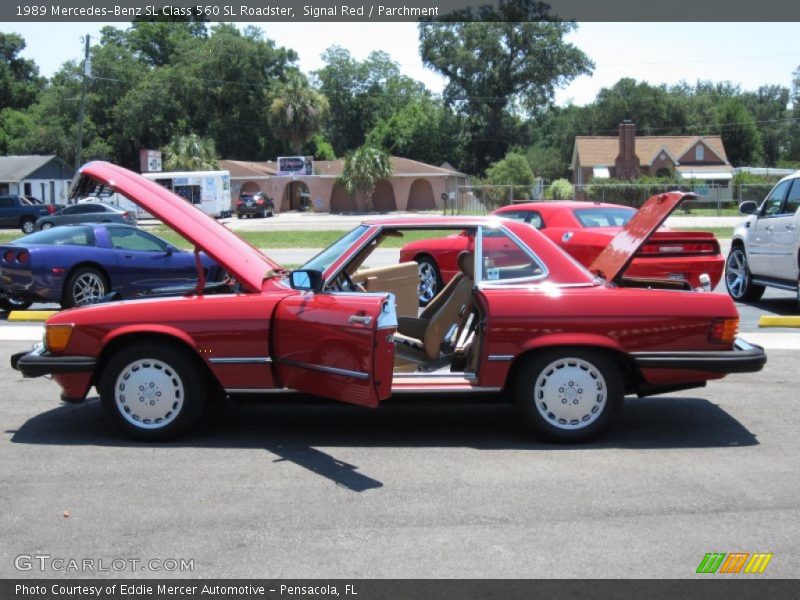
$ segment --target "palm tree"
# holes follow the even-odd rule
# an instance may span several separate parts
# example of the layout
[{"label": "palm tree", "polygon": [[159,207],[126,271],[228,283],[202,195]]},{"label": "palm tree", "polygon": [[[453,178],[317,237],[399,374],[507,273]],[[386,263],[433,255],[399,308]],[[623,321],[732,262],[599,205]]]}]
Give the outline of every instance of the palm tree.
[{"label": "palm tree", "polygon": [[392,174],[391,160],[387,152],[379,148],[365,145],[346,155],[342,174],[340,180],[350,194],[363,193],[365,197],[368,211],[372,209],[372,194],[378,182],[389,178]]},{"label": "palm tree", "polygon": [[310,88],[305,80],[298,77],[294,77],[280,88],[269,108],[269,118],[270,124],[278,136],[287,141],[295,154],[299,154],[304,143],[320,130],[324,119],[329,109],[329,104],[325,96]]},{"label": "palm tree", "polygon": [[165,156],[164,163],[165,169],[175,171],[190,171],[213,170],[218,167],[218,158],[213,139],[192,133],[186,135],[176,135],[162,150]]}]

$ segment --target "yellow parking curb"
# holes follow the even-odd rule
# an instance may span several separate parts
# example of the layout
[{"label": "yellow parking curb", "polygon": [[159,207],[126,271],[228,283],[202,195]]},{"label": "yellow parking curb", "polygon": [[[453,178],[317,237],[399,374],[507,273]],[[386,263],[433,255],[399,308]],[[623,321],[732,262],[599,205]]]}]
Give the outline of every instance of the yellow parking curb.
[{"label": "yellow parking curb", "polygon": [[49,317],[57,313],[59,311],[51,310],[27,310],[23,311],[12,311],[8,313],[7,321],[44,321]]},{"label": "yellow parking curb", "polygon": [[800,316],[761,316],[758,323],[759,327],[795,327],[800,328]]}]

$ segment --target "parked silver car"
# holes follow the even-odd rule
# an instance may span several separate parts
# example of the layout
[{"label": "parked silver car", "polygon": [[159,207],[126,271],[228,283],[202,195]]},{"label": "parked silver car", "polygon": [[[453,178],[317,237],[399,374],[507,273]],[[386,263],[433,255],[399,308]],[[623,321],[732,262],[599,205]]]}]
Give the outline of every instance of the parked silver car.
[{"label": "parked silver car", "polygon": [[71,224],[99,222],[104,223],[116,222],[135,226],[137,222],[136,212],[122,209],[113,205],[101,202],[81,202],[63,208],[55,214],[39,218],[34,225],[36,230],[48,229],[53,226]]},{"label": "parked silver car", "polygon": [[760,298],[767,286],[796,292],[800,309],[800,171],[783,179],[770,192],[760,206],[750,200],[740,205],[740,212],[748,217],[734,229],[731,250],[725,264],[725,280],[728,291],[732,298],[741,301],[752,301]]}]

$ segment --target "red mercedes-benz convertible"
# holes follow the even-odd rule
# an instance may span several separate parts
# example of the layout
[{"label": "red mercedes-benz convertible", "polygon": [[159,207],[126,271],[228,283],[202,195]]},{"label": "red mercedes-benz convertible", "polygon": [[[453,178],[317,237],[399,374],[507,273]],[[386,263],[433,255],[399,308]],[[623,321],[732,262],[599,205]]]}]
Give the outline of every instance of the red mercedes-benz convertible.
[{"label": "red mercedes-benz convertible", "polygon": [[[636,209],[626,206],[603,203],[572,201],[554,201],[507,205],[495,211],[491,215],[525,222],[540,230],[547,237],[560,246],[582,264],[591,268],[592,263],[620,230],[636,213]],[[725,262],[717,239],[712,232],[690,231],[678,231],[663,229],[652,234],[647,243],[640,248],[624,274],[630,277],[663,278],[688,281],[692,287],[716,287],[720,280]],[[468,236],[455,234],[444,238],[414,241],[401,248],[401,261],[417,261],[420,278],[419,301],[424,307],[457,272],[457,255],[466,248]],[[703,283],[703,274],[708,275],[708,281]]]},{"label": "red mercedes-benz convertible", "polygon": [[[124,194],[180,233],[227,270],[231,280],[206,286],[202,280],[185,296],[109,302],[60,312],[46,320],[44,344],[12,357],[12,366],[27,376],[50,374],[61,387],[64,402],[81,402],[94,385],[109,416],[130,435],[146,439],[165,439],[188,431],[197,421],[207,403],[225,396],[295,390],[372,408],[396,392],[424,393],[431,399],[443,392],[499,392],[492,398],[515,403],[526,426],[553,441],[583,441],[608,429],[626,394],[649,395],[702,386],[729,373],[759,371],[767,360],[763,350],[736,338],[738,314],[729,296],[694,291],[684,282],[620,277],[634,254],[684,196],[675,192],[652,197],[633,217],[594,262],[596,273],[588,271],[542,234],[524,223],[494,218],[385,219],[360,225],[297,270],[287,272],[207,215],[156,184],[122,168],[98,161],[83,166],[73,185],[73,195],[87,194],[103,186]],[[423,311],[418,310],[416,262],[365,268],[371,254],[386,239],[424,230],[462,232],[468,242],[458,258],[459,271]]]}]

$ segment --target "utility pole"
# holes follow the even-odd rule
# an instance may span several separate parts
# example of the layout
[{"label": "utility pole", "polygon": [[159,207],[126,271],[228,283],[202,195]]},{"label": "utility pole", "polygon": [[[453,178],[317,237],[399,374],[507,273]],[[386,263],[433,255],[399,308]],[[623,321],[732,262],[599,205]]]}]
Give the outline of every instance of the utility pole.
[{"label": "utility pole", "polygon": [[77,170],[81,165],[83,127],[85,107],[85,102],[88,80],[91,75],[90,46],[90,42],[91,36],[87,34],[83,39],[85,43],[85,52],[81,96],[79,112],[78,129],[75,160],[75,169]]}]

